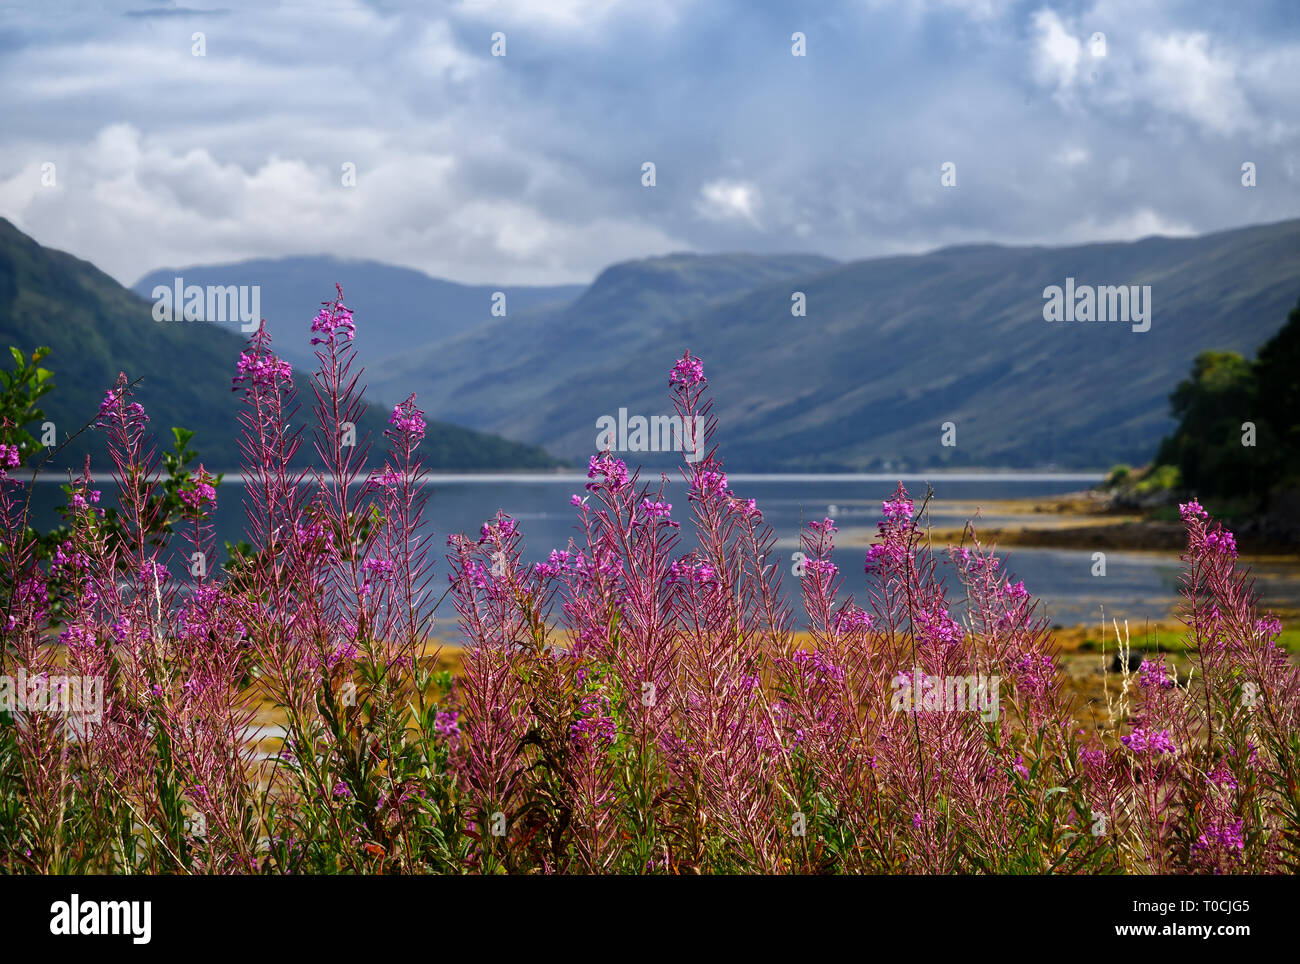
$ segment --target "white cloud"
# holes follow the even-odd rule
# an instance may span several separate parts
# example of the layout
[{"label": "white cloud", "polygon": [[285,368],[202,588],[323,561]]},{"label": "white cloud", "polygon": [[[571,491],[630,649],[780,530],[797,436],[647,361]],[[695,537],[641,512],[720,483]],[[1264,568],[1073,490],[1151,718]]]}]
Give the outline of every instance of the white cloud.
[{"label": "white cloud", "polygon": [[[1300,71],[1300,44],[1255,40],[1252,44],[1240,34],[1211,33],[1178,25],[1171,6],[1159,0],[1098,0],[1069,19],[1048,7],[1036,11],[1030,19],[1033,30],[1031,64],[1035,82],[1052,90],[1060,106],[1072,110],[1083,105],[1116,121],[1130,117],[1134,108],[1147,108],[1160,117],[1195,125],[1202,134],[1216,138],[1245,134],[1277,144],[1300,132],[1300,121],[1295,114],[1295,77]],[[1093,58],[1088,40],[1096,31],[1108,38],[1105,58]]]},{"label": "white cloud", "polygon": [[1081,40],[1068,31],[1065,24],[1055,11],[1043,8],[1033,15],[1032,22],[1037,35],[1033,52],[1033,67],[1035,78],[1041,85],[1055,88],[1058,97],[1064,97],[1074,84],[1079,68],[1083,47]]},{"label": "white cloud", "polygon": [[1068,227],[1063,240],[1080,243],[1110,241],[1130,241],[1152,236],[1183,237],[1192,236],[1198,233],[1192,226],[1184,222],[1166,218],[1149,208],[1140,208],[1132,213],[1114,218],[1101,220],[1092,215]]},{"label": "white cloud", "polygon": [[356,187],[343,187],[340,169],[295,157],[273,155],[253,170],[219,160],[202,148],[174,149],[167,139],[147,136],[133,126],[117,124],[102,129],[92,141],[69,151],[76,161],[59,163],[57,188],[42,187],[38,161],[33,161],[0,182],[0,209],[47,245],[93,255],[97,265],[127,285],[152,268],[297,253],[326,252],[348,257],[372,258],[468,282],[553,283],[587,281],[608,262],[689,248],[690,243],[631,217],[556,218],[524,202],[474,197],[462,187],[465,164],[454,154],[415,154],[393,149],[381,152],[374,163],[358,163]]},{"label": "white cloud", "polygon": [[1220,135],[1230,135],[1256,127],[1257,121],[1239,83],[1237,67],[1228,56],[1212,53],[1209,48],[1209,39],[1205,33],[1184,33],[1144,38],[1142,74],[1145,97],[1157,108],[1195,122],[1208,132]]},{"label": "white cloud", "polygon": [[503,30],[518,23],[554,30],[582,33],[601,26],[614,17],[625,17],[649,25],[669,26],[676,21],[681,0],[656,0],[652,4],[639,0],[459,0],[454,12],[459,16],[476,20]]},{"label": "white cloud", "polygon": [[902,7],[912,17],[935,13],[959,13],[975,21],[989,21],[1002,18],[1014,5],[1017,0],[871,0],[871,6],[878,8]]},{"label": "white cloud", "polygon": [[1077,145],[1064,148],[1056,153],[1052,158],[1056,163],[1065,167],[1078,167],[1089,162],[1090,154],[1087,149]]},{"label": "white cloud", "polygon": [[758,187],[753,182],[725,179],[719,179],[703,184],[694,209],[704,219],[716,221],[739,220],[747,221],[756,227],[760,227],[757,215],[762,203]]}]

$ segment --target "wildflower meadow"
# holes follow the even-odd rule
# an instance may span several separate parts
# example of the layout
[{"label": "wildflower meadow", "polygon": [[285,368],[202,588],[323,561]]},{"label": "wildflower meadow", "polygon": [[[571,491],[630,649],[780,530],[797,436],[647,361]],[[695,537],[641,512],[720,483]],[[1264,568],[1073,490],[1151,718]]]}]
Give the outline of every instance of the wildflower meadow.
[{"label": "wildflower meadow", "polygon": [[[607,450],[591,454],[585,490],[571,495],[574,537],[540,564],[523,564],[524,527],[502,511],[472,534],[438,532],[420,453],[427,422],[414,394],[393,409],[383,440],[355,435],[365,405],[352,347],[366,335],[338,292],[310,323],[318,363],[302,398],[263,323],[234,362],[244,479],[235,487],[164,452],[125,375],[108,390],[91,429],[105,436],[113,464],[72,477],[58,537],[36,531],[17,447],[0,446],[0,696],[0,870],[7,874],[1294,874],[1300,856],[1300,671],[1277,644],[1280,622],[1260,609],[1232,535],[1194,500],[1179,506],[1186,537],[1180,614],[1190,673],[1155,654],[1113,678],[1104,706],[1081,707],[1063,682],[1049,626],[1033,596],[971,525],[958,545],[933,544],[921,493],[883,490],[877,535],[858,567],[844,572],[831,561],[837,521],[824,517],[803,526],[800,574],[793,574],[760,505],[728,483],[704,361],[688,352],[663,362],[678,424],[703,426],[704,439],[684,448],[680,484],[646,476]],[[218,500],[243,498],[246,540],[222,562],[210,518]]]}]

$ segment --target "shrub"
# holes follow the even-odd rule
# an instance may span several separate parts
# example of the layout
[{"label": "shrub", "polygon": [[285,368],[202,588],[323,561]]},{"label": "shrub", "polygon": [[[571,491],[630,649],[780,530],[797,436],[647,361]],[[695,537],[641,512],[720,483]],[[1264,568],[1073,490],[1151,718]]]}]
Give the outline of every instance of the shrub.
[{"label": "shrub", "polygon": [[1112,467],[1103,484],[1104,488],[1112,488],[1120,486],[1128,481],[1132,473],[1132,467],[1124,463],[1119,463]]},{"label": "shrub", "polygon": [[1182,483],[1180,472],[1176,466],[1164,464],[1153,467],[1135,486],[1135,492],[1143,495],[1174,490],[1180,487]]}]

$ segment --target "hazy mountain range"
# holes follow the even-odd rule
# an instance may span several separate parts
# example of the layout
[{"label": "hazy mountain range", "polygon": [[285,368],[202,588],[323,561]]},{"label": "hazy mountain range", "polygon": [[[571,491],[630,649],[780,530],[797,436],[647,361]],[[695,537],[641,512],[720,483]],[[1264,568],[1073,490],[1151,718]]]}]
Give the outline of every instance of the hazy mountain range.
[{"label": "hazy mountain range", "polygon": [[[976,466],[1105,468],[1118,461],[1145,462],[1170,426],[1167,398],[1199,350],[1218,347],[1250,354],[1283,324],[1300,291],[1300,220],[1183,239],[1156,238],[1070,247],[965,246],[919,255],[835,264],[820,258],[679,255],[609,267],[575,302],[526,320],[505,318],[381,361],[371,373],[375,388],[394,397],[414,388],[450,420],[538,444],[567,459],[592,452],[601,415],[668,413],[667,372],[686,347],[704,360],[721,425],[719,437],[728,467],[752,470],[864,470],[888,467]],[[1150,286],[1150,330],[1123,323],[1044,321],[1045,288],[1082,286]],[[955,425],[955,447],[941,445],[945,422]],[[791,313],[798,291],[806,302],[806,316]]]},{"label": "hazy mountain range", "polygon": [[[249,260],[236,263],[160,269],[147,274],[132,286],[133,291],[150,300],[156,286],[173,287],[178,276],[187,285],[257,285],[260,290],[261,314],[279,328],[296,325],[307,326],[322,300],[333,297],[335,282],[342,287],[345,301],[363,326],[356,344],[357,361],[369,365],[373,360],[461,334],[492,318],[493,294],[502,293],[507,318],[545,305],[569,303],[584,290],[579,284],[548,287],[464,285],[431,277],[415,270],[369,261],[320,256]],[[312,349],[307,340],[286,343],[282,354],[298,366],[314,365]]]},{"label": "hazy mountain range", "polygon": [[[463,285],[375,262],[299,257],[153,271],[134,287],[147,300],[155,285],[260,285],[262,309],[279,350],[300,364],[310,355],[306,324],[338,280],[356,313],[358,356],[366,364],[371,402],[394,403],[413,391],[438,426],[440,468],[540,467],[551,463],[537,446],[573,465],[592,453],[602,416],[668,414],[667,371],[686,348],[705,360],[728,468],[758,471],[898,469],[941,466],[1104,468],[1117,461],[1145,462],[1170,426],[1167,397],[1201,349],[1220,348],[1250,353],[1280,327],[1300,292],[1300,220],[1199,236],[1065,247],[962,246],[924,254],[839,263],[814,255],[669,255],[611,265],[588,286]],[[61,393],[83,410],[91,397],[96,403],[118,367],[146,374],[146,391],[169,399],[167,423],[209,428],[213,455],[230,454],[228,380],[239,347],[234,326],[153,322],[149,306],[83,261],[43,249],[0,221],[0,341],[26,347],[50,342]],[[1149,289],[1149,331],[1126,322],[1045,321],[1046,287]],[[675,457],[636,452],[633,460],[665,468]],[[505,317],[492,315],[494,292],[506,295]],[[457,425],[524,443],[467,432]]]},{"label": "hazy mountain range", "polygon": [[[92,420],[119,371],[144,379],[137,391],[161,445],[170,446],[170,426],[185,426],[198,432],[193,444],[210,470],[238,468],[236,412],[238,396],[231,391],[231,380],[244,339],[236,326],[154,321],[151,305],[87,262],[40,245],[0,217],[0,349],[15,346],[27,353],[44,344],[53,350],[43,364],[54,372],[55,389],[39,403],[56,427],[60,441]],[[546,468],[557,463],[542,450],[440,421],[432,411],[424,446],[428,466],[441,469]],[[272,329],[277,350],[294,345],[300,358],[309,344],[310,305],[291,319],[280,320]],[[79,468],[85,453],[100,454],[98,433],[88,431],[60,454],[59,465]],[[370,409],[357,431],[381,443],[389,410],[369,395]],[[300,402],[307,407],[312,397],[299,368],[295,373]],[[315,300],[328,297],[333,287],[327,280]],[[97,457],[93,465],[104,472],[109,464]],[[302,453],[312,450],[309,434]]]}]

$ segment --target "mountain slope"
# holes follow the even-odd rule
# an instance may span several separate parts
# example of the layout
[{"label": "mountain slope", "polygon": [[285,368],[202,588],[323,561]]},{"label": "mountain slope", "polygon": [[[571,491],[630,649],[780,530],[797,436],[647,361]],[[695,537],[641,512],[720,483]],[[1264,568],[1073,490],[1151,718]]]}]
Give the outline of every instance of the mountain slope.
[{"label": "mountain slope", "polygon": [[[789,292],[767,291],[682,324],[667,335],[711,360],[731,457],[738,464],[780,467],[867,468],[889,460],[921,466],[942,465],[1107,467],[1117,461],[1146,462],[1172,423],[1167,398],[1200,350],[1213,347],[1250,353],[1281,327],[1300,290],[1300,220],[1188,239],[1152,238],[1129,244],[1099,244],[1068,248],[963,247],[916,258],[859,263],[808,281],[809,327],[792,345],[779,316]],[[1135,333],[1129,324],[1043,321],[1043,289],[1071,277],[1080,285],[1151,285],[1151,330]],[[941,423],[957,425],[957,447],[941,446]],[[744,325],[742,338],[733,319],[762,318],[765,324]],[[790,386],[786,392],[763,390],[782,381]]]},{"label": "mountain slope", "polygon": [[[758,284],[748,291],[682,312],[663,311],[636,276],[638,264],[619,267],[630,279],[623,285],[605,285],[604,274],[576,304],[549,317],[545,331],[520,334],[493,364],[493,380],[475,383],[477,358],[489,347],[471,338],[450,339],[411,353],[410,359],[428,359],[429,388],[457,421],[545,445],[558,455],[579,458],[593,450],[598,416],[669,412],[665,373],[685,348],[704,359],[715,396],[728,466],[753,470],[863,470],[882,467],[979,466],[1104,468],[1117,461],[1146,462],[1171,424],[1167,398],[1200,349],[1221,348],[1251,353],[1282,325],[1300,290],[1300,220],[1185,239],[1158,238],[1062,248],[971,245],[923,255],[866,260]],[[1151,330],[1135,333],[1128,324],[1046,322],[1043,289],[1071,277],[1080,285],[1151,285]],[[420,388],[418,367],[385,361],[377,379],[399,376]],[[807,317],[791,317],[791,292],[807,295]],[[941,446],[941,424],[955,422],[957,447]],[[604,314],[580,311],[599,296]],[[654,466],[667,460],[636,456]]]},{"label": "mountain slope", "polygon": [[[664,332],[691,314],[725,302],[759,286],[831,269],[837,262],[813,255],[708,255],[677,254],[612,265],[573,303],[522,318],[496,319],[464,335],[411,349],[397,357],[380,360],[373,367],[375,385],[388,396],[410,384],[442,411],[466,424],[499,426],[496,430],[512,438],[566,438],[576,400],[586,400],[585,380],[627,363],[636,368],[648,361],[660,382],[657,360],[681,351],[663,338]],[[589,447],[568,442],[565,455],[582,458]]]},{"label": "mountain slope", "polygon": [[[244,338],[235,327],[153,321],[151,306],[86,261],[42,246],[0,217],[0,348],[12,345],[28,352],[42,344],[53,350],[43,364],[54,372],[55,390],[40,402],[48,418],[55,423],[60,441],[92,419],[119,371],[144,379],[136,394],[151,416],[152,427],[161,444],[170,443],[169,426],[185,426],[198,432],[193,444],[211,470],[238,468],[236,429],[237,396],[231,392],[231,379]],[[542,450],[441,422],[430,423],[424,446],[431,469],[537,468],[556,464]],[[89,431],[62,453],[61,464],[78,467],[86,451],[93,453],[96,466],[103,470],[97,434]],[[278,346],[295,341],[305,345],[310,337],[306,319],[296,326],[268,321]],[[358,431],[381,443],[388,413],[371,398],[371,409]],[[369,319],[358,313],[358,344],[369,338]],[[298,376],[299,398],[306,405],[311,399],[310,390]],[[328,289],[315,297],[317,301],[331,293]]]},{"label": "mountain slope", "polygon": [[[319,301],[332,295],[335,282],[343,286],[345,301],[359,317],[370,320],[367,341],[356,349],[358,361],[368,366],[373,360],[405,351],[409,347],[461,334],[491,319],[493,292],[504,291],[508,318],[543,306],[570,302],[583,291],[584,285],[566,285],[545,287],[464,285],[431,277],[415,270],[371,261],[341,259],[325,256],[303,256],[154,270],[135,283],[131,290],[150,301],[156,284],[171,288],[180,276],[186,285],[259,285],[262,316],[285,325],[306,325],[315,314]],[[298,365],[315,365],[309,345],[305,342],[287,347],[284,356]],[[388,400],[400,401],[406,394],[392,394]]]}]

